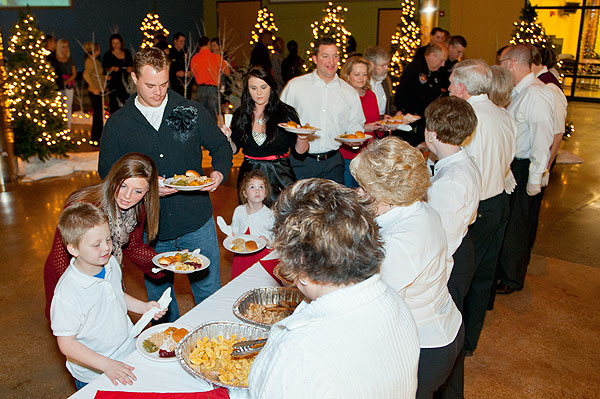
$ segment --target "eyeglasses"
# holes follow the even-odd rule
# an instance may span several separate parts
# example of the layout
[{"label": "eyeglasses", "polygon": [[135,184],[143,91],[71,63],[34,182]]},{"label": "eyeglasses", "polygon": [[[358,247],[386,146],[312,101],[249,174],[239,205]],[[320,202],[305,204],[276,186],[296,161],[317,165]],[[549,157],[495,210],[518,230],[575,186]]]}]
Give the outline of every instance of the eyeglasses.
[{"label": "eyeglasses", "polygon": [[382,63],[380,64],[373,64],[376,66],[382,68],[388,68],[389,64],[390,63]]}]

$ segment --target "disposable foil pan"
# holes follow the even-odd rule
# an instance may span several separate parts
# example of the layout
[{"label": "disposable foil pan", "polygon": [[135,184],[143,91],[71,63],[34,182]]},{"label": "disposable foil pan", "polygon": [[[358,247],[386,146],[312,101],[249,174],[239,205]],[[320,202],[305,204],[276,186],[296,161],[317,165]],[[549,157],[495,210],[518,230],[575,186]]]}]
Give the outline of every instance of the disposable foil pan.
[{"label": "disposable foil pan", "polygon": [[264,287],[251,290],[245,293],[237,299],[233,306],[233,312],[236,317],[244,322],[265,328],[270,329],[271,325],[252,320],[245,316],[249,306],[252,303],[265,305],[272,304],[276,304],[283,301],[301,302],[304,298],[304,296],[298,289],[285,287]]},{"label": "disposable foil pan", "polygon": [[239,337],[243,337],[247,340],[264,338],[268,338],[268,330],[255,326],[236,322],[220,321],[204,323],[186,335],[178,344],[175,349],[175,353],[178,361],[185,371],[195,377],[214,385],[226,388],[247,389],[247,386],[226,384],[219,381],[215,376],[211,377],[203,372],[199,366],[192,364],[189,360],[190,355],[197,345],[197,341],[206,336],[210,339],[219,337],[228,338],[233,335]]}]

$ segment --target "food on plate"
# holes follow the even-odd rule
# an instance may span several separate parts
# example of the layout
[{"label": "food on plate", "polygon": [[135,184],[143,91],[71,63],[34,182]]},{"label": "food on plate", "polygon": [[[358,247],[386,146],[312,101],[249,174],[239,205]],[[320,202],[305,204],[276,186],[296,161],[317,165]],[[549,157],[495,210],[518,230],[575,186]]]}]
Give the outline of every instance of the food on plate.
[{"label": "food on plate", "polygon": [[298,124],[297,123],[293,121],[290,121],[286,123],[287,127],[294,128],[298,128]]},{"label": "food on plate", "polygon": [[308,123],[306,123],[300,127],[304,129],[308,129],[312,130],[316,129],[316,128],[312,126]]},{"label": "food on plate", "polygon": [[359,138],[365,138],[365,136],[364,132],[360,131],[356,131],[355,134],[356,137]]},{"label": "food on plate", "polygon": [[253,321],[265,324],[271,325],[291,315],[300,302],[280,300],[277,304],[259,304],[253,303],[249,304],[244,316]]},{"label": "food on plate", "polygon": [[403,119],[386,119],[388,120],[384,120],[380,121],[381,124],[386,125],[398,125],[403,123]]},{"label": "food on plate", "polygon": [[212,179],[206,176],[202,176],[197,172],[193,170],[187,170],[185,175],[179,175],[175,174],[173,178],[173,182],[170,184],[177,186],[200,186],[212,183]]},{"label": "food on plate", "polygon": [[251,240],[249,240],[245,242],[245,247],[246,251],[254,251],[258,250],[258,246],[256,242]]},{"label": "food on plate", "polygon": [[366,138],[366,136],[364,132],[360,131],[357,131],[353,134],[344,134],[339,136],[340,138],[347,139],[362,139]]},{"label": "food on plate", "polygon": [[158,263],[163,266],[169,266],[173,267],[176,271],[191,271],[202,267],[202,260],[198,257],[193,255],[188,252],[181,252],[171,256],[164,256],[158,259]]},{"label": "food on plate", "polygon": [[231,243],[232,243],[231,250],[238,252],[244,252],[245,250],[245,240],[241,238],[237,238],[233,239]]},{"label": "food on plate", "polygon": [[221,336],[210,339],[206,336],[197,340],[196,346],[189,356],[189,361],[194,365],[198,366],[200,371],[208,378],[226,384],[244,386],[248,386],[248,375],[255,356],[237,359],[233,359],[230,354],[233,350],[233,344],[247,340],[244,338],[238,338],[233,334],[230,338],[225,338]]},{"label": "food on plate", "polygon": [[188,334],[188,330],[184,328],[169,327],[164,330],[153,334],[141,343],[145,351],[149,353],[154,353],[158,351],[158,356],[162,358],[167,358],[175,356],[174,350],[176,345],[184,336]]}]

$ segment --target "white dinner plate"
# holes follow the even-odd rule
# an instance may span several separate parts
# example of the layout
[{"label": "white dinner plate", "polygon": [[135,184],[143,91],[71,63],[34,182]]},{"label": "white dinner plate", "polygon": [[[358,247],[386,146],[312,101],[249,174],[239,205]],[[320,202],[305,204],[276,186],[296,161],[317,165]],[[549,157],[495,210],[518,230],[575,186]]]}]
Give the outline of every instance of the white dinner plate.
[{"label": "white dinner plate", "polygon": [[202,270],[206,269],[210,264],[210,260],[206,256],[199,254],[193,253],[193,255],[201,259],[202,263],[202,266],[193,270],[187,271],[177,270],[170,265],[162,265],[157,262],[161,257],[173,256],[178,253],[180,253],[183,251],[170,251],[168,252],[164,252],[158,254],[152,258],[152,262],[158,267],[165,270],[170,271],[177,274],[188,274],[196,272]]},{"label": "white dinner plate", "polygon": [[313,134],[317,131],[322,130],[320,129],[315,127],[310,129],[299,127],[298,128],[290,127],[285,123],[281,123],[277,125],[289,132],[297,134]]},{"label": "white dinner plate", "polygon": [[373,138],[373,136],[365,133],[365,138],[346,138],[341,136],[347,136],[346,134],[344,135],[337,136],[336,139],[344,143],[362,143]]},{"label": "white dinner plate", "polygon": [[171,184],[176,180],[172,177],[164,180],[164,185],[167,187],[174,188],[181,191],[196,191],[208,186],[214,184],[214,181],[198,186],[184,186]]},{"label": "white dinner plate", "polygon": [[[229,236],[223,241],[223,245],[225,249],[238,254],[249,254],[257,252],[263,249],[266,245],[266,241],[265,239],[255,235],[239,235],[237,236]],[[257,243],[258,249],[253,251],[234,251],[232,248],[232,241],[237,238],[241,238],[247,241],[251,240]]]},{"label": "white dinner plate", "polygon": [[193,328],[187,325],[179,323],[163,323],[151,327],[140,333],[136,340],[136,348],[139,353],[144,357],[150,360],[158,362],[172,362],[177,361],[177,357],[175,356],[167,358],[163,358],[159,357],[158,351],[151,353],[147,352],[143,347],[143,342],[153,334],[163,331],[170,327],[183,328],[187,329],[189,333]]}]

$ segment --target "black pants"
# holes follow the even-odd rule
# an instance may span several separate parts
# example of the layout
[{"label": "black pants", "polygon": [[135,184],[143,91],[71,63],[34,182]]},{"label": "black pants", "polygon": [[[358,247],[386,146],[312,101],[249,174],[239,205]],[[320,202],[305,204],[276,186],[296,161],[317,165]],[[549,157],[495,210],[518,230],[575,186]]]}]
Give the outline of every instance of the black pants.
[{"label": "black pants", "polygon": [[455,252],[453,256],[454,264],[448,283],[448,289],[456,305],[461,312],[463,312],[463,302],[471,283],[475,270],[475,258],[473,241],[469,232],[467,232],[460,245]]},{"label": "black pants", "polygon": [[103,129],[103,121],[104,115],[102,104],[102,95],[98,95],[88,92],[92,108],[93,117],[92,118],[91,141],[100,143],[100,141]]},{"label": "black pants", "polygon": [[530,258],[530,233],[529,228],[530,224],[531,212],[536,212],[532,207],[532,198],[526,193],[526,188],[529,172],[529,167],[530,163],[529,159],[515,159],[511,164],[511,168],[517,184],[513,193],[509,195],[509,203],[510,211],[509,218],[505,234],[498,261],[497,272],[497,278],[510,287],[519,290],[523,288],[526,273]]},{"label": "black pants", "polygon": [[123,106],[129,98],[129,94],[126,89],[122,82],[119,82],[112,85],[110,83],[108,87],[109,107],[109,113],[112,115],[122,107],[119,105],[119,101]]},{"label": "black pants", "polygon": [[292,154],[290,159],[293,169],[298,180],[309,178],[320,178],[329,179],[344,185],[344,160],[339,152],[327,160],[317,160],[306,156],[303,160],[295,158]]},{"label": "black pants", "polygon": [[[441,387],[444,386],[451,390],[460,389],[455,386],[464,382],[461,380],[449,381],[448,379],[462,350],[464,338],[464,327],[462,324],[458,333],[453,342],[446,346],[437,348],[421,348],[418,367],[418,383],[416,399],[431,399],[436,391]],[[453,373],[453,377],[460,377],[461,373]]]},{"label": "black pants", "polygon": [[270,161],[271,160],[256,160],[245,158],[240,168],[237,183],[238,192],[242,189],[240,186],[245,174],[253,170],[258,170],[266,176],[271,188],[271,194],[270,198],[266,199],[266,205],[270,207],[278,198],[282,190],[289,185],[297,180],[292,168],[289,157]]},{"label": "black pants", "polygon": [[472,279],[471,284],[463,303],[463,319],[465,326],[465,350],[474,351],[477,346],[490,296],[495,291],[495,274],[498,257],[508,221],[509,211],[509,202],[507,193],[502,193],[480,202],[476,221],[468,228],[473,241],[475,253],[475,272]]}]

